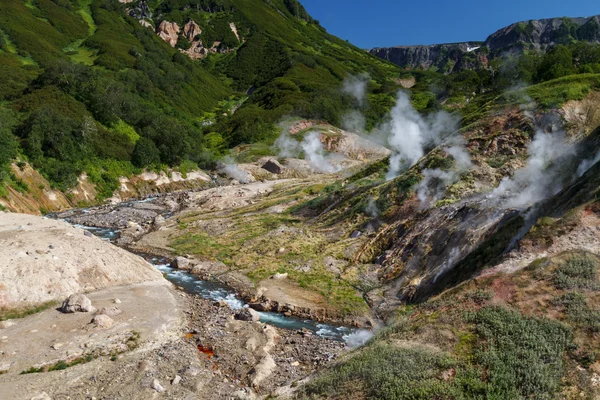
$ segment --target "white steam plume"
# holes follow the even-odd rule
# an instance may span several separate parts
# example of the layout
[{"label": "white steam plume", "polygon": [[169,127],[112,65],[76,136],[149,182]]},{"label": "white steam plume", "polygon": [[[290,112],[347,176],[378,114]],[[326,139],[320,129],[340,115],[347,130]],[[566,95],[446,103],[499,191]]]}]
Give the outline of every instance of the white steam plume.
[{"label": "white steam plume", "polygon": [[305,159],[309,161],[312,167],[319,172],[331,173],[338,172],[340,168],[332,164],[325,155],[325,151],[322,143],[320,139],[321,135],[318,131],[312,131],[306,135],[301,144],[302,149],[305,155]]},{"label": "white steam plume", "polygon": [[370,331],[361,329],[347,335],[343,337],[345,341],[348,348],[355,348],[360,347],[363,345],[374,336],[374,333]]},{"label": "white steam plume", "polygon": [[357,76],[350,76],[345,79],[343,85],[342,92],[350,95],[356,99],[360,108],[364,105],[366,101],[366,90],[369,79],[369,74],[364,73]]},{"label": "white steam plume", "polygon": [[298,142],[288,133],[284,131],[274,143],[273,149],[278,152],[278,156],[289,158],[297,158],[303,153],[305,158],[310,164],[313,169],[319,172],[328,173],[338,172],[340,168],[332,164],[331,159],[331,155],[326,154],[324,147],[320,139],[322,135],[316,131],[312,131],[306,134],[302,142]]},{"label": "white steam plume", "polygon": [[273,146],[273,150],[277,151],[279,157],[288,158],[296,158],[300,156],[301,148],[299,142],[293,138],[288,132],[284,130],[276,140]]},{"label": "white steam plume", "polygon": [[365,128],[366,122],[365,118],[361,112],[357,110],[352,111],[348,112],[343,116],[342,123],[342,128],[347,131],[355,133],[365,133]]},{"label": "white steam plume", "polygon": [[235,164],[233,158],[227,157],[222,160],[223,164],[219,167],[219,171],[225,174],[231,178],[236,180],[242,183],[249,183],[251,179],[249,174],[247,172],[240,169],[237,164]]},{"label": "white steam plume", "polygon": [[373,197],[370,197],[367,205],[365,209],[366,214],[373,218],[377,218],[379,215],[379,210]]},{"label": "white steam plume", "polygon": [[464,139],[460,136],[452,137],[452,146],[444,148],[444,151],[455,160],[455,166],[452,170],[432,169],[424,169],[422,172],[423,178],[416,188],[417,196],[421,203],[421,207],[427,207],[439,200],[445,195],[446,188],[458,181],[462,173],[468,170],[472,165],[471,159],[469,154],[465,147]]},{"label": "white steam plume", "polygon": [[418,161],[424,155],[425,147],[439,144],[443,136],[456,131],[456,120],[449,114],[443,111],[434,114],[426,119],[421,116],[413,107],[407,94],[401,91],[398,95],[396,106],[391,110],[391,120],[380,129],[389,132],[388,143],[394,153],[390,158],[390,169],[387,175],[388,180],[395,177]]},{"label": "white steam plume", "polygon": [[577,177],[581,177],[583,175],[594,165],[599,161],[600,161],[600,151],[594,158],[586,159],[583,160],[579,165],[577,171]]},{"label": "white steam plume", "polygon": [[576,147],[566,142],[566,134],[561,130],[549,133],[538,129],[533,140],[528,146],[529,157],[525,166],[515,172],[512,178],[504,178],[498,187],[489,195],[490,199],[497,201],[506,208],[523,208],[555,194],[562,189],[562,183],[560,179],[560,171],[558,164],[551,168],[556,161],[563,157],[573,155]]}]

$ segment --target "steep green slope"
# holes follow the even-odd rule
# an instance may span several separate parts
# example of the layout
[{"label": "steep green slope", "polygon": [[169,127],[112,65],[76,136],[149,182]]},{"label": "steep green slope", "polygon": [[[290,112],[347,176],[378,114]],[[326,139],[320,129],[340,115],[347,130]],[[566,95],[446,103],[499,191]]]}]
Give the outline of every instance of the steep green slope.
[{"label": "steep green slope", "polygon": [[[398,68],[326,33],[297,1],[188,1],[134,2],[124,5],[115,0],[7,0],[0,16],[0,70],[5,78],[0,82],[0,106],[5,114],[3,126],[8,141],[11,131],[17,143],[0,161],[4,181],[17,184],[6,168],[14,157],[31,162],[58,188],[65,190],[74,185],[79,174],[86,171],[105,197],[116,187],[116,176],[130,174],[138,167],[165,165],[175,166],[184,161],[207,166],[226,149],[241,143],[272,142],[278,134],[275,125],[284,115],[322,119],[340,125],[342,114],[357,101],[340,90],[343,80],[350,74],[368,72],[371,78],[368,88],[370,102],[364,110],[372,126],[393,103]],[[182,27],[193,18],[202,28],[196,38],[212,49],[202,60],[191,59],[184,51],[192,44],[180,33],[175,48],[166,43],[149,26],[157,29],[162,21],[178,23]]]},{"label": "steep green slope", "polygon": [[[160,21],[176,22],[180,27],[192,20],[200,26],[202,33],[199,38],[206,46],[210,46],[216,36],[221,41],[220,48],[226,53],[209,56],[206,62],[218,74],[232,80],[232,88],[249,93],[249,98],[239,111],[229,120],[219,120],[213,130],[220,133],[230,145],[270,139],[277,134],[272,128],[272,124],[287,115],[326,120],[336,125],[340,124],[344,112],[351,106],[356,105],[351,97],[343,94],[340,90],[343,80],[350,74],[368,73],[371,78],[369,89],[370,95],[367,116],[371,126],[389,109],[398,86],[392,81],[400,72],[396,66],[378,59],[344,41],[327,33],[318,23],[310,17],[296,0],[275,1],[251,0],[240,2],[225,0],[214,1],[186,0],[165,0],[154,9],[154,24],[158,25]],[[230,22],[235,24],[240,40],[231,37]],[[186,40],[180,36],[178,44]]]}]

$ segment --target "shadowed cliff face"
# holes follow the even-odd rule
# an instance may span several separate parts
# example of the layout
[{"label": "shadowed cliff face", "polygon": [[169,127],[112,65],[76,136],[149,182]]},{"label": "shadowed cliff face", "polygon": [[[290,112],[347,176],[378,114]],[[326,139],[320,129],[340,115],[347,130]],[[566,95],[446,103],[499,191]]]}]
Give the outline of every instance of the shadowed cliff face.
[{"label": "shadowed cliff face", "polygon": [[420,68],[427,69],[434,67],[443,72],[451,72],[456,69],[457,65],[459,69],[466,68],[473,68],[480,63],[487,64],[487,60],[477,58],[479,63],[469,63],[465,67],[463,60],[465,54],[472,52],[482,46],[483,42],[468,42],[464,43],[445,44],[425,46],[400,46],[389,48],[376,48],[371,50],[370,53],[394,63],[405,68]]},{"label": "shadowed cliff face", "polygon": [[543,50],[554,45],[577,40],[592,42],[600,42],[600,15],[586,18],[557,18],[519,22],[501,29],[490,35],[485,42],[469,42],[449,44],[441,44],[425,46],[399,46],[388,48],[373,48],[370,53],[394,63],[402,67],[411,69],[418,68],[427,69],[434,67],[441,72],[448,73],[468,69],[476,69],[487,65],[489,60],[501,56],[507,52],[520,52],[526,49],[532,49]]}]

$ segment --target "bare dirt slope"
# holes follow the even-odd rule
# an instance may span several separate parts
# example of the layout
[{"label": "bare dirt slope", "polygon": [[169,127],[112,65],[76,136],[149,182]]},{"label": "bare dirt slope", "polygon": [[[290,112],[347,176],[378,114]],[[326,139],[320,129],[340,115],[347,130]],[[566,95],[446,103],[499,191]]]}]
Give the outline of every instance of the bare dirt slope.
[{"label": "bare dirt slope", "polygon": [[[96,309],[117,307],[119,314],[110,316],[115,324],[107,328],[91,323],[94,313],[64,314],[53,308],[25,318],[4,322],[5,329],[0,329],[0,365],[6,372],[0,376],[0,399],[30,399],[43,392],[50,394],[63,391],[67,387],[79,384],[100,371],[111,370],[114,363],[108,357],[123,354],[129,358],[137,358],[173,339],[181,336],[180,331],[183,320],[177,295],[166,280],[119,287],[112,287],[88,295]],[[20,374],[32,368],[48,368],[60,362],[70,363],[76,360],[92,362],[58,371]]]},{"label": "bare dirt slope", "polygon": [[74,227],[64,222],[25,214],[0,213],[0,308],[26,307],[53,300],[62,300],[73,293],[94,291],[108,287],[162,280],[161,273],[141,258],[107,243],[96,237],[86,235],[83,230]]}]

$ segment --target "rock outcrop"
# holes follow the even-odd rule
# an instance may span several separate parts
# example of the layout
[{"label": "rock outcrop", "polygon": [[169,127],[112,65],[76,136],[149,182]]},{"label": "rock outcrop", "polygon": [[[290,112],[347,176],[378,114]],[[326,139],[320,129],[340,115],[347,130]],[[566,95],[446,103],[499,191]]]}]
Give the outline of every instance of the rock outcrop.
[{"label": "rock outcrop", "polygon": [[176,23],[167,21],[166,20],[161,22],[156,31],[159,37],[162,39],[172,47],[175,47],[178,41],[178,36],[180,31],[180,27]]},{"label": "rock outcrop", "polygon": [[[7,213],[0,212],[0,307],[9,309],[20,307],[28,307],[45,302],[61,300],[72,294],[97,290],[109,287],[152,281],[163,281],[161,273],[140,257],[105,242],[99,238],[85,235],[83,230],[72,226],[65,222],[31,215]],[[89,304],[81,299],[71,298],[65,306],[68,310],[72,307],[88,308]]]},{"label": "rock outcrop", "polygon": [[195,38],[202,33],[202,31],[200,27],[196,24],[194,20],[190,20],[184,25],[183,34],[186,39],[190,42],[194,42]]},{"label": "rock outcrop", "polygon": [[281,174],[283,171],[283,167],[277,160],[273,159],[270,159],[262,165],[262,168],[272,173],[277,174]]},{"label": "rock outcrop", "polygon": [[462,66],[464,55],[473,52],[482,46],[482,42],[464,42],[466,43],[440,44],[425,46],[400,46],[388,48],[373,48],[370,53],[387,60],[405,68],[415,69],[416,68],[428,69],[434,67],[443,72],[452,72],[457,65]]}]

